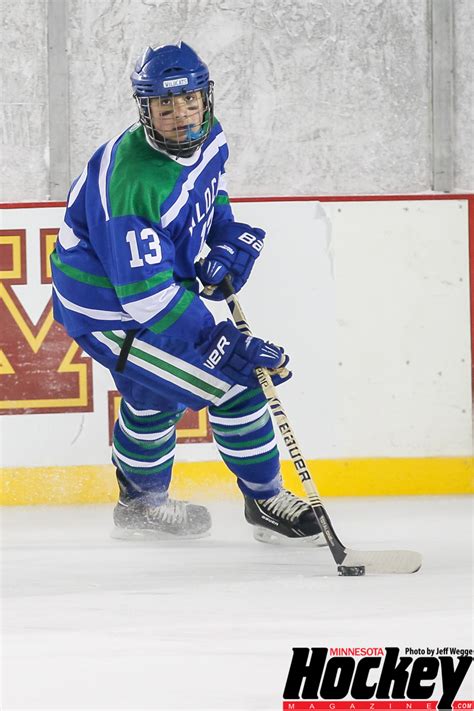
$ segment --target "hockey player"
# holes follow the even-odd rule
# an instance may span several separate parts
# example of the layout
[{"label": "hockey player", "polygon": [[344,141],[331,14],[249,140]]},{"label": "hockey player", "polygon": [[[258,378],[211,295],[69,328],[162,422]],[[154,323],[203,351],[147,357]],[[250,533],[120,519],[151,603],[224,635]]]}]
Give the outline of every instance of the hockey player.
[{"label": "hockey player", "polygon": [[[289,377],[284,350],[260,339],[244,337],[230,321],[216,323],[199,292],[197,277],[205,284],[217,285],[230,273],[236,292],[244,286],[263,247],[264,231],[234,220],[226,190],[224,165],[229,154],[225,136],[214,115],[213,86],[207,67],[189,46],[183,43],[145,49],[131,76],[134,97],[138,106],[139,121],[98,149],[69,191],[65,217],[52,258],[54,315],[85,352],[109,370],[123,399],[114,431],[112,454],[119,486],[119,501],[114,510],[115,535],[122,537],[141,535],[200,537],[207,534],[212,523],[206,507],[172,499],[168,495],[176,441],[176,425],[186,408],[197,410],[207,407],[215,441],[226,466],[235,474],[245,502],[245,517],[255,528],[255,537],[260,540],[305,538],[314,539],[321,533],[311,509],[304,501],[282,488],[278,450],[268,408],[253,371],[258,365],[272,369],[277,383]],[[198,262],[206,244],[209,250],[202,267]],[[217,289],[212,298],[223,298]]]}]

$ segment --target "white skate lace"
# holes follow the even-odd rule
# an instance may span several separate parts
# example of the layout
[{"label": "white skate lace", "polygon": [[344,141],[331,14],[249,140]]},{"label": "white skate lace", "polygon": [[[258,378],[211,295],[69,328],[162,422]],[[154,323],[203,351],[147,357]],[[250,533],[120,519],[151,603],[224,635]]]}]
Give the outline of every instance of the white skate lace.
[{"label": "white skate lace", "polygon": [[308,504],[303,500],[286,490],[282,490],[275,496],[269,499],[259,501],[269,512],[278,515],[292,522],[302,513],[309,508]]},{"label": "white skate lace", "polygon": [[152,506],[149,508],[148,515],[158,521],[173,524],[178,524],[183,523],[186,519],[186,502],[172,499],[167,499],[164,503],[156,506]]}]

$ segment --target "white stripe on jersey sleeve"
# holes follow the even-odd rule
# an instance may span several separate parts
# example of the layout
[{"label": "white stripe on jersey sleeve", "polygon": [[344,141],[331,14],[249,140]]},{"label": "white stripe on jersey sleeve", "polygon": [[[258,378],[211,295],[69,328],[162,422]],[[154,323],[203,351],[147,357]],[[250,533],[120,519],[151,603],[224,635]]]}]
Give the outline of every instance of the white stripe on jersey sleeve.
[{"label": "white stripe on jersey sleeve", "polygon": [[88,171],[88,165],[86,165],[83,171],[74,185],[70,193],[68,201],[68,207],[72,206],[77,198],[86,180]]},{"label": "white stripe on jersey sleeve", "polygon": [[73,248],[79,244],[80,240],[75,234],[71,227],[64,222],[62,223],[58,236],[58,240],[62,247],[66,250]]},{"label": "white stripe on jersey sleeve", "polygon": [[110,140],[106,145],[101,159],[100,166],[99,176],[98,180],[100,197],[105,216],[107,222],[110,218],[107,203],[107,173],[110,163],[112,150],[118,139],[122,136],[123,132],[122,132]]},{"label": "white stripe on jersey sleeve", "polygon": [[199,176],[204,170],[213,157],[218,153],[219,147],[226,144],[225,134],[221,131],[205,150],[202,155],[202,159],[198,166],[190,172],[185,182],[183,183],[180,194],[175,202],[161,218],[161,224],[164,228],[168,227],[173,220],[177,217],[180,211],[187,203],[189,192],[194,186],[195,182]]},{"label": "white stripe on jersey sleeve", "polygon": [[172,300],[180,288],[177,284],[173,284],[165,289],[157,293],[139,300],[123,304],[123,308],[139,323],[144,323],[164,310]]},{"label": "white stripe on jersey sleeve", "polygon": [[60,302],[68,309],[75,312],[80,313],[94,319],[101,320],[131,321],[132,317],[123,312],[116,312],[92,309],[78,305],[65,298],[58,290],[55,284],[53,284],[53,288]]},{"label": "white stripe on jersey sleeve", "polygon": [[224,172],[219,174],[218,184],[217,188],[217,192],[223,192],[228,193],[227,177],[225,173]]}]

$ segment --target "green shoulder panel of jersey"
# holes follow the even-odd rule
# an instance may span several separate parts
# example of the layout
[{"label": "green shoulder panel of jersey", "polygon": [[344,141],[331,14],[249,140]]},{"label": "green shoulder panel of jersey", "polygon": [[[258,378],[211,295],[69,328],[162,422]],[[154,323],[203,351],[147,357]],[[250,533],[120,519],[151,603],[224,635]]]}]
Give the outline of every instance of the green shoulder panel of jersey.
[{"label": "green shoulder panel of jersey", "polygon": [[142,125],[135,124],[123,136],[117,148],[109,184],[110,216],[115,217],[131,215],[143,218],[152,222],[159,223],[161,218],[160,209],[175,187],[178,178],[182,170],[182,166],[165,155],[155,150],[147,143]]}]

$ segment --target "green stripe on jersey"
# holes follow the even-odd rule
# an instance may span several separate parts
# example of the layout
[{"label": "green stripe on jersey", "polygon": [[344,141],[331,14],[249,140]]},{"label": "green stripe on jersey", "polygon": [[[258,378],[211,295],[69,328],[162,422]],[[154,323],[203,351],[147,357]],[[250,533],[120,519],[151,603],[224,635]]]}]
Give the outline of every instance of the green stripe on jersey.
[{"label": "green stripe on jersey", "polygon": [[164,154],[155,150],[147,143],[143,127],[138,128],[132,127],[122,138],[117,148],[109,184],[110,216],[115,217],[127,215],[139,216],[156,223],[161,220],[161,207],[172,192],[183,169],[181,165]]},{"label": "green stripe on jersey", "polygon": [[57,252],[55,250],[51,255],[51,260],[56,268],[63,272],[67,276],[79,282],[105,288],[114,289],[113,285],[106,276],[99,276],[88,273],[66,264],[62,262]]},{"label": "green stripe on jersey", "polygon": [[[199,389],[203,392],[202,398],[205,393],[218,397],[224,395],[225,391],[196,376],[191,373],[184,370],[145,351],[140,349],[140,341],[135,339],[129,353],[139,359],[152,365],[165,373],[169,373],[183,381],[182,387],[185,389],[184,383],[188,383]],[[121,347],[125,339],[117,335],[112,331],[103,331],[104,335]],[[146,370],[146,365],[141,366]],[[187,364],[183,361],[183,367]],[[203,371],[203,376],[207,375]],[[165,378],[165,374],[161,377]]]},{"label": "green stripe on jersey", "polygon": [[110,280],[105,276],[97,276],[71,266],[62,262],[58,253],[53,251],[51,259],[55,267],[71,278],[82,283],[109,289],[114,289],[118,296],[123,298],[127,296],[139,294],[147,291],[169,280],[173,279],[173,273],[171,269],[157,274],[149,279],[124,285],[118,285],[114,287]]},{"label": "green stripe on jersey", "polygon": [[124,297],[139,294],[147,291],[162,283],[167,281],[173,278],[173,273],[171,269],[159,273],[148,279],[137,282],[130,283],[126,285],[119,285],[114,288],[119,297]]},{"label": "green stripe on jersey", "polygon": [[177,282],[180,286],[182,286],[187,289],[192,290],[193,290],[197,283],[196,279],[184,279],[184,280]]},{"label": "green stripe on jersey", "polygon": [[217,195],[215,199],[215,204],[218,205],[227,204],[225,205],[230,204],[230,200],[228,196],[229,195]]},{"label": "green stripe on jersey", "polygon": [[149,327],[149,330],[157,334],[161,333],[174,324],[189,307],[195,297],[195,294],[189,291],[185,291],[185,292],[178,301],[176,305],[162,318]]}]

